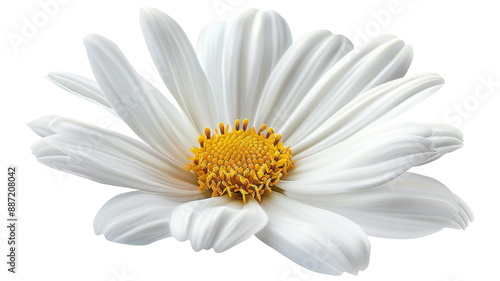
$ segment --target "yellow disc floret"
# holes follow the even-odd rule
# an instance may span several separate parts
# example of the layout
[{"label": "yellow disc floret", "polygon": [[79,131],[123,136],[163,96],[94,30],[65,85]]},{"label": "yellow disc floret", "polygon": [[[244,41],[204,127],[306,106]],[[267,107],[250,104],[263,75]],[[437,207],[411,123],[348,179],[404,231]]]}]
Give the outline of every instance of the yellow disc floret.
[{"label": "yellow disc floret", "polygon": [[187,164],[186,169],[194,172],[198,176],[199,190],[212,190],[212,197],[226,195],[240,199],[246,202],[246,196],[251,196],[260,201],[265,191],[271,192],[273,186],[276,186],[282,176],[287,174],[288,169],[293,167],[291,147],[285,147],[281,141],[281,135],[276,135],[273,129],[269,128],[266,133],[266,124],[262,125],[257,132],[254,127],[248,128],[248,119],[244,119],[240,130],[240,120],[236,120],[235,127],[230,130],[229,125],[219,124],[219,130],[215,129],[212,135],[210,129],[206,128],[203,134],[197,139],[201,147],[191,149],[195,157],[188,158],[193,162]]}]

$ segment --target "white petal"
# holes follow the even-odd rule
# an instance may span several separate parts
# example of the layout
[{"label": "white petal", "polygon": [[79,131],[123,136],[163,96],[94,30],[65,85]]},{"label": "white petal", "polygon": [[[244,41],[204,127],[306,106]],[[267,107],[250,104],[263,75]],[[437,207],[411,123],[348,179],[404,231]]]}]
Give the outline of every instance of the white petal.
[{"label": "white petal", "polygon": [[34,120],[27,124],[35,133],[42,137],[44,137],[55,134],[57,133],[54,130],[50,128],[50,122],[55,119],[59,117],[55,115],[48,115]]},{"label": "white petal", "polygon": [[452,193],[442,184],[434,179],[411,173],[405,173],[397,179],[378,187],[364,191],[330,195],[305,195],[286,192],[287,195],[307,204],[337,213],[350,219],[362,227],[368,235],[389,238],[413,238],[427,235],[438,231],[446,227],[454,227],[458,225],[464,229],[473,215],[466,204]]},{"label": "white petal", "polygon": [[116,113],[106,99],[99,88],[96,81],[77,75],[69,73],[61,72],[52,72],[48,74],[48,78],[54,83],[60,87],[82,98],[92,102],[99,105],[114,114]]},{"label": "white petal", "polygon": [[347,56],[329,70],[307,94],[299,104],[293,104],[284,108],[284,112],[277,111],[287,117],[286,122],[279,131],[286,138],[287,144],[293,146],[311,132],[315,130],[324,122],[350,101],[362,93],[374,87],[384,83],[404,76],[412,60],[412,49],[401,41],[391,36],[384,36],[373,41],[364,49],[353,57]]},{"label": "white petal", "polygon": [[465,201],[458,196],[454,194],[454,197],[457,202],[459,206],[459,214],[460,220],[456,220],[458,228],[465,229],[468,225],[468,223],[474,221],[474,215],[472,210]]},{"label": "white petal", "polygon": [[438,154],[421,164],[420,165],[426,164],[439,158],[445,154],[452,152],[459,148],[463,147],[463,134],[457,129],[448,125],[444,124],[429,124],[428,126],[432,127],[433,131],[432,135],[429,139],[433,141],[434,145],[434,150],[438,151]]},{"label": "white petal", "polygon": [[94,230],[97,235],[103,234],[107,239],[114,242],[132,245],[145,245],[171,236],[169,225],[170,216],[174,208],[186,202],[203,198],[201,194],[190,196],[168,197],[160,195],[141,192],[130,192],[115,196],[104,205],[97,214],[94,221]]},{"label": "white petal", "polygon": [[337,214],[301,203],[276,192],[274,192],[262,200],[261,205],[269,217],[269,222],[265,228],[256,234],[259,239],[293,261],[302,266],[313,271],[334,275],[339,275],[345,272],[355,274],[369,266],[370,244],[363,230],[353,222]]},{"label": "white petal", "polygon": [[[351,51],[353,47],[350,41],[342,35],[334,35],[325,30],[318,30],[301,37],[289,47],[273,70],[264,88],[257,110],[255,124],[269,124],[273,126],[284,123],[287,117],[283,114],[283,110],[291,110],[291,108],[300,102],[313,86],[325,73],[329,69],[346,54]],[[275,118],[282,119],[277,122],[274,121]]]},{"label": "white petal", "polygon": [[[432,150],[426,151],[435,153],[423,162],[413,164],[420,165],[436,159],[447,153],[451,152],[461,147],[463,143],[463,136],[459,130],[450,126],[442,124],[430,124],[400,123],[398,124],[384,124],[380,126],[371,126],[340,143],[332,146],[323,150],[319,153],[303,158],[299,156],[295,156],[296,161],[295,168],[290,171],[287,180],[314,177],[323,173],[331,173],[336,166],[346,170],[350,163],[356,162],[355,156],[363,154],[359,151],[363,151],[368,155],[355,164],[361,166],[361,162],[375,164],[379,161],[382,162],[395,156],[399,148],[404,153],[406,149],[413,149],[418,148],[418,145],[426,143]],[[426,150],[416,149],[424,154]],[[405,148],[404,143],[410,145]]]},{"label": "white petal", "polygon": [[434,150],[435,144],[432,140],[433,129],[425,125],[408,123],[373,128],[373,129],[361,134],[352,137],[341,143],[321,152],[297,161],[296,166],[286,177],[280,181],[280,188],[287,191],[305,194],[327,194],[347,192],[372,188],[388,182],[402,174],[415,165],[419,165],[438,155],[438,151]]},{"label": "white petal", "polygon": [[197,201],[193,201],[182,205],[176,208],[171,215],[170,224],[172,236],[180,241],[190,240],[193,249],[196,251],[213,248],[215,252],[222,252],[247,239],[260,230],[267,224],[268,218],[257,202],[253,199],[249,200],[244,205],[241,200],[236,200],[226,196],[221,196]]},{"label": "white petal", "polygon": [[108,101],[117,113],[131,128],[136,134],[157,151],[174,159],[179,163],[184,163],[186,158],[192,156],[189,149],[196,144],[199,134],[191,124],[162,94],[143,78],[139,76],[115,44],[102,36],[94,35],[89,35],[84,41],[92,69],[100,88]]},{"label": "white petal", "polygon": [[[216,22],[209,24],[202,30],[198,39],[197,52],[201,65],[210,83],[215,97],[216,105],[215,104],[220,120],[228,120],[223,102],[223,75],[222,64],[224,47],[230,22],[222,21],[220,22]],[[230,120],[226,122],[231,122]]]},{"label": "white petal", "polygon": [[264,86],[271,72],[285,51],[291,43],[291,36],[289,28],[286,22],[280,15],[273,11],[264,12],[252,9],[243,12],[232,24],[229,28],[223,54],[223,71],[224,87],[223,100],[228,119],[224,122],[233,122],[237,119],[247,118],[253,122],[256,108]]},{"label": "white petal", "polygon": [[53,168],[87,178],[101,183],[127,187],[148,191],[169,194],[193,194],[197,192],[196,176],[171,161],[143,143],[123,135],[90,125],[62,117],[54,116],[50,117],[44,117],[27,124],[36,131],[41,131],[46,133],[44,138],[33,145],[32,149],[38,161]]},{"label": "white petal", "polygon": [[442,78],[435,74],[422,74],[403,78],[389,82],[374,88],[362,94],[351,101],[313,132],[305,137],[302,141],[292,146],[295,155],[301,158],[317,153],[344,140],[372,124],[381,122],[392,118],[408,109],[427,97],[441,87],[444,82]]},{"label": "white petal", "polygon": [[201,67],[195,52],[187,37],[181,27],[171,18],[160,10],[150,8],[141,10],[140,17],[142,30],[151,55],[160,75],[168,88],[181,107],[201,133],[205,127],[215,127],[218,123],[218,116],[215,107],[215,102],[211,87]]}]

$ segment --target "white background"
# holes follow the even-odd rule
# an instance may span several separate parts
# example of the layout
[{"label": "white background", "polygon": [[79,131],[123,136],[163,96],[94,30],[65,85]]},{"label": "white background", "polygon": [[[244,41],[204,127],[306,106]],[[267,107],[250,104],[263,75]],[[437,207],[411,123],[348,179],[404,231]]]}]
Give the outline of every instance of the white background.
[{"label": "white background", "polygon": [[[498,39],[499,15],[494,1],[469,1],[469,5],[456,1],[377,0],[373,1],[272,1],[232,0],[174,1],[100,1],[66,0],[48,15],[37,0],[3,2],[0,15],[2,147],[0,168],[12,164],[18,165],[19,191],[18,275],[7,274],[5,264],[7,228],[0,228],[1,276],[8,276],[7,280],[93,280],[104,281],[210,279],[229,280],[422,280],[435,281],[497,280],[500,248],[498,161],[500,87],[500,43]],[[116,244],[94,235],[92,225],[94,216],[101,206],[114,195],[127,190],[99,184],[47,168],[36,161],[29,146],[39,138],[25,124],[33,119],[50,114],[67,116],[129,134],[130,130],[106,111],[61,90],[44,77],[48,71],[59,70],[92,76],[81,38],[90,33],[99,33],[115,41],[139,71],[151,81],[159,81],[143,40],[138,21],[139,7],[158,7],[177,20],[194,44],[204,24],[218,20],[231,20],[246,8],[274,9],[288,21],[294,38],[314,29],[325,29],[348,36],[358,48],[368,38],[387,33],[395,34],[414,47],[414,62],[408,73],[437,72],[446,79],[446,85],[432,97],[422,103],[410,113],[409,118],[417,121],[450,123],[459,127],[465,135],[465,147],[415,171],[437,178],[466,200],[474,210],[476,219],[466,231],[446,230],[427,237],[410,240],[395,240],[371,238],[372,248],[370,267],[356,276],[331,277],[304,270],[255,238],[249,240],[221,254],[210,251],[194,252],[188,243],[180,243],[171,238],[141,247]],[[27,20],[40,26],[26,36],[21,35]],[[1,214],[6,214],[6,191],[1,191]],[[15,35],[24,37],[24,43],[12,44],[11,39]],[[482,80],[492,80],[487,88]]]}]

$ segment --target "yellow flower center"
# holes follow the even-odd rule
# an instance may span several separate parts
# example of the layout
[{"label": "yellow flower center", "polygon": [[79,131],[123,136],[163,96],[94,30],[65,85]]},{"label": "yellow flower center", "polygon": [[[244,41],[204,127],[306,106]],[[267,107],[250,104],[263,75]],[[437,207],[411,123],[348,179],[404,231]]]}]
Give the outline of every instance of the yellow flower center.
[{"label": "yellow flower center", "polygon": [[291,147],[285,147],[281,141],[281,135],[276,135],[272,127],[265,132],[267,126],[263,124],[257,132],[254,127],[248,128],[248,119],[244,119],[241,130],[239,118],[235,123],[235,127],[230,130],[229,125],[219,124],[219,130],[215,129],[212,135],[210,129],[206,127],[204,132],[198,139],[200,147],[193,147],[192,151],[195,156],[189,158],[193,162],[187,164],[186,169],[194,172],[198,176],[199,190],[212,190],[212,197],[225,195],[246,201],[246,196],[251,196],[260,201],[265,191],[271,192],[273,186],[276,186],[282,176],[287,174],[288,169],[293,167]]}]

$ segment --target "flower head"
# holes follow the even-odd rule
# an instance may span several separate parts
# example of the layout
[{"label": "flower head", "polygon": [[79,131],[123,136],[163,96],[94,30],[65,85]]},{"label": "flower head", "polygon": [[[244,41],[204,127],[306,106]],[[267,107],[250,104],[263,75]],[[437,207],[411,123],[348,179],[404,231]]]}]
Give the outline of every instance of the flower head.
[{"label": "flower head", "polygon": [[[194,250],[213,249],[217,252],[225,251],[253,235],[295,262],[314,271],[336,275],[346,272],[354,274],[366,268],[369,260],[370,246],[367,235],[394,238],[410,238],[424,236],[448,227],[465,228],[473,217],[466,203],[435,179],[407,172],[411,167],[428,163],[462,146],[462,135],[457,129],[439,124],[395,123],[390,120],[437,90],[443,83],[442,77],[431,73],[405,76],[412,58],[412,49],[394,36],[383,36],[374,40],[359,52],[347,57],[353,46],[347,38],[323,30],[310,32],[293,42],[287,23],[277,13],[249,10],[232,22],[219,22],[208,25],[201,33],[196,52],[178,24],[162,12],[154,9],[143,9],[140,18],[145,40],[161,77],[175,100],[174,104],[136,72],[115,44],[100,35],[89,35],[84,42],[96,81],[68,73],[49,73],[49,79],[66,90],[104,107],[127,123],[141,140],[63,117],[45,116],[28,124],[42,138],[31,147],[37,159],[45,165],[102,183],[136,189],[113,198],[102,207],[94,221],[95,232],[114,242],[141,245],[172,236],[181,241],[189,240]],[[83,150],[81,140],[89,140]]]}]

